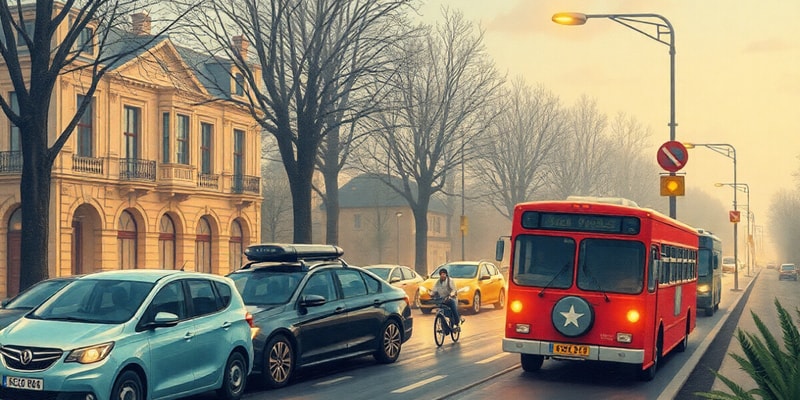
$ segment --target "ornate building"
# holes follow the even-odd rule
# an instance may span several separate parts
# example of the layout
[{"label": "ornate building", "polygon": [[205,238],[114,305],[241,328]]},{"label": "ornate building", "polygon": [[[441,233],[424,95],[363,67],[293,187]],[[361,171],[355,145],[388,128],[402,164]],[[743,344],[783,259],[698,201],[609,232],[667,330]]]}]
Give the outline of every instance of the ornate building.
[{"label": "ornate building", "polygon": [[[228,101],[244,94],[229,64],[175,45],[167,36],[152,41],[147,47],[107,73],[94,94],[90,106],[55,161],[52,173],[49,237],[49,276],[58,276],[114,269],[144,268],[187,269],[223,274],[242,265],[244,247],[260,240],[260,130],[248,111]],[[19,264],[21,212],[19,188],[22,163],[18,129],[4,117],[0,127],[0,261],[0,293],[0,297],[12,296],[19,290]],[[78,73],[60,75],[52,100],[49,127],[51,144],[73,116],[84,95],[87,81]],[[149,15],[133,14],[133,29],[119,46],[143,43],[151,39]],[[13,104],[15,97],[8,76],[0,71],[0,91]],[[248,44],[239,38],[235,41],[243,52]],[[87,46],[83,57],[92,57],[93,46]]]}]

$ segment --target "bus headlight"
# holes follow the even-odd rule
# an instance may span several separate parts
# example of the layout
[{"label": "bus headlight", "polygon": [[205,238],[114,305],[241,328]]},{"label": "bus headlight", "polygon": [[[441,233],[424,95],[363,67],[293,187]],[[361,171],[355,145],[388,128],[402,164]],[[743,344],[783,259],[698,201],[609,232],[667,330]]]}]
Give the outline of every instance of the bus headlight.
[{"label": "bus headlight", "polygon": [[710,286],[707,284],[697,285],[697,294],[702,295],[708,294],[710,291]]},{"label": "bus headlight", "polygon": [[616,338],[617,342],[624,343],[631,343],[632,341],[632,336],[634,336],[630,333],[619,332],[616,334]]},{"label": "bus headlight", "polygon": [[521,334],[529,334],[530,332],[530,325],[528,324],[516,324],[515,327],[515,332]]},{"label": "bus headlight", "polygon": [[511,302],[509,306],[511,311],[515,313],[518,313],[522,311],[523,306],[522,302],[518,300],[515,300]]},{"label": "bus headlight", "polygon": [[629,310],[627,313],[626,317],[629,322],[634,323],[638,322],[640,318],[640,314],[637,310],[633,309],[635,310]]}]

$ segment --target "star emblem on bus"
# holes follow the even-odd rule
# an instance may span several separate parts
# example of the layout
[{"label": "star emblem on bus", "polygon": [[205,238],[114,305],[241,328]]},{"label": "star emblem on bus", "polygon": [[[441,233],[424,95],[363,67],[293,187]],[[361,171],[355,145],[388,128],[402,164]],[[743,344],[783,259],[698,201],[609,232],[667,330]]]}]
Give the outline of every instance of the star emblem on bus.
[{"label": "star emblem on bus", "polygon": [[564,327],[569,326],[567,325],[572,324],[576,327],[579,327],[578,319],[586,314],[583,313],[575,313],[574,305],[570,305],[570,308],[568,312],[560,312],[561,315],[565,317]]}]

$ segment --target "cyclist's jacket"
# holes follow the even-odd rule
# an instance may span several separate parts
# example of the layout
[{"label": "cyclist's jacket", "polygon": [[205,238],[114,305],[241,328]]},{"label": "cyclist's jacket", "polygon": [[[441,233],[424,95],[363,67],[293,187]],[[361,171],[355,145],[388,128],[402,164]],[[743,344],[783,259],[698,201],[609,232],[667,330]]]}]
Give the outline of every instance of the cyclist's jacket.
[{"label": "cyclist's jacket", "polygon": [[442,279],[437,279],[435,284],[432,289],[436,296],[444,298],[450,296],[455,297],[457,289],[455,282],[448,276],[443,283]]}]

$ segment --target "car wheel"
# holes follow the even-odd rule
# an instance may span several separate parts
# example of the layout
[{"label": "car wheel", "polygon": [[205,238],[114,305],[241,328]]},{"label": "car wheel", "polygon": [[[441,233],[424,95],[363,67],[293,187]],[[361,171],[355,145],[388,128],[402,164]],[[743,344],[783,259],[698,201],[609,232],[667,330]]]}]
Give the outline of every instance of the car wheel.
[{"label": "car wheel", "polygon": [[416,308],[420,308],[421,304],[419,291],[417,291],[414,296],[413,303],[413,307]]},{"label": "car wheel", "polygon": [[225,367],[222,385],[217,391],[218,397],[224,400],[237,400],[241,398],[245,388],[247,377],[247,368],[246,361],[240,352],[232,352],[228,359]]},{"label": "car wheel", "polygon": [[141,379],[137,373],[131,370],[127,370],[122,372],[116,380],[112,389],[111,399],[128,400],[145,400],[145,395]]},{"label": "car wheel", "polygon": [[471,310],[473,314],[477,314],[480,312],[481,308],[481,297],[480,292],[476,291],[473,297],[473,301],[472,308]]},{"label": "car wheel", "polygon": [[506,302],[504,290],[501,290],[498,296],[498,300],[499,301],[494,304],[495,309],[503,309],[505,306],[505,300]]},{"label": "car wheel", "polygon": [[380,363],[392,363],[396,361],[400,354],[402,343],[402,334],[399,324],[394,320],[389,320],[384,324],[379,337],[379,347],[374,354],[374,358]]},{"label": "car wheel", "polygon": [[421,307],[420,309],[423,314],[431,314],[432,310],[432,308],[423,308]]},{"label": "car wheel", "polygon": [[286,337],[282,335],[277,335],[270,340],[265,348],[265,352],[264,369],[263,373],[266,385],[270,388],[279,388],[287,385],[291,378],[294,370],[294,353],[292,345]]}]

